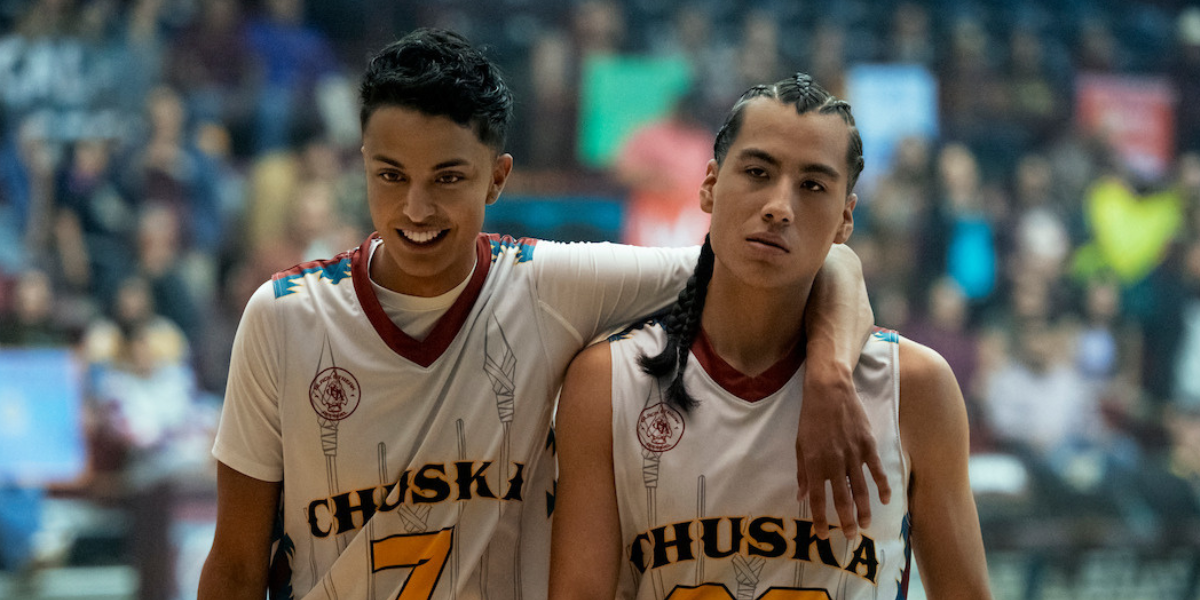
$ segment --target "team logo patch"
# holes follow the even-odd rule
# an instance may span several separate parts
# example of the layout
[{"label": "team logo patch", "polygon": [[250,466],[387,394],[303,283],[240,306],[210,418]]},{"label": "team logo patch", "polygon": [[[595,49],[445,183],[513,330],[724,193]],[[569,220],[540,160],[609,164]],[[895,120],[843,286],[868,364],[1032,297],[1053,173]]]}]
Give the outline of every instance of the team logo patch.
[{"label": "team logo patch", "polygon": [[679,412],[664,403],[658,403],[643,410],[638,420],[637,430],[639,442],[647,450],[653,452],[663,452],[674,448],[681,440],[684,430],[684,421]]},{"label": "team logo patch", "polygon": [[352,414],[358,406],[361,394],[359,385],[355,377],[347,370],[337,367],[330,367],[319,372],[314,378],[309,389],[310,401],[315,411],[322,417],[328,420],[337,421],[344,419]]}]

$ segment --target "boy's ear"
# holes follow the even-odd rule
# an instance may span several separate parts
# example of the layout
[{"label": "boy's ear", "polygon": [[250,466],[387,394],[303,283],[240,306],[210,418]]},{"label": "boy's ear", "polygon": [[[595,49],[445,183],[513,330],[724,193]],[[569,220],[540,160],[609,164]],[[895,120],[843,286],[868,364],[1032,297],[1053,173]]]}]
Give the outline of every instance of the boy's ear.
[{"label": "boy's ear", "polygon": [[713,194],[713,188],[716,182],[719,169],[719,165],[715,159],[711,159],[708,163],[706,169],[706,174],[700,189],[700,206],[703,211],[710,214],[712,213],[714,201]]},{"label": "boy's ear", "polygon": [[498,156],[494,165],[491,182],[489,186],[486,202],[487,205],[494,204],[498,199],[513,168],[514,161],[511,154],[505,153]]},{"label": "boy's ear", "polygon": [[854,228],[853,215],[853,211],[857,202],[857,194],[851,193],[846,200],[843,212],[843,220],[839,227],[834,239],[834,243],[842,244],[849,240]]}]

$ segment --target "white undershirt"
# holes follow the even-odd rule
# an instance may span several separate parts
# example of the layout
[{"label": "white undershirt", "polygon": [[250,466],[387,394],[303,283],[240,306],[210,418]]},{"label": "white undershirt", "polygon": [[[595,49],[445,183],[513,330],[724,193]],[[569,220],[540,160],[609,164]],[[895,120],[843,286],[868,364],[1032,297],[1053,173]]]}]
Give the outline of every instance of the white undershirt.
[{"label": "white undershirt", "polygon": [[[449,309],[467,286],[477,265],[477,259],[471,271],[463,281],[452,289],[440,295],[432,297],[425,297],[402,294],[388,289],[371,280],[372,287],[385,313],[393,323],[409,336],[418,341],[424,341],[437,322]],[[373,259],[375,250],[381,244],[376,244],[371,250]]]}]

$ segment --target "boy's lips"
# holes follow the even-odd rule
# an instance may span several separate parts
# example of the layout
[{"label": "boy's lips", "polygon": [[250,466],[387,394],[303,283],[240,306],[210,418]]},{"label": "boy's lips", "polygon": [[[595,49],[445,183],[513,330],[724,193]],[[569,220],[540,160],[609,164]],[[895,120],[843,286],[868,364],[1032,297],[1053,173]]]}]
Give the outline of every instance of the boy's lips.
[{"label": "boy's lips", "polygon": [[431,244],[444,237],[449,230],[447,229],[410,230],[406,229],[396,229],[397,233],[406,241],[419,246]]},{"label": "boy's lips", "polygon": [[767,233],[761,233],[748,236],[745,240],[776,248],[785,252],[790,252],[790,249],[782,237],[775,234]]}]

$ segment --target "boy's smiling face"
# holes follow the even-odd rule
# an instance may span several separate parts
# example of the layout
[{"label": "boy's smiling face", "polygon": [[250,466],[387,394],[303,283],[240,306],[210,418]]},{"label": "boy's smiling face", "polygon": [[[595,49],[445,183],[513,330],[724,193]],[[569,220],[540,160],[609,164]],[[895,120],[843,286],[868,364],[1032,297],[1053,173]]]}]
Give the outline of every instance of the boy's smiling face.
[{"label": "boy's smiling face", "polygon": [[364,127],[362,152],[367,183],[367,197],[373,224],[383,240],[383,250],[372,260],[371,278],[392,291],[419,296],[434,296],[452,289],[468,276],[474,264],[476,239],[483,226],[485,207],[498,199],[513,163],[511,155],[501,153],[480,141],[471,127],[460,125],[445,116],[434,116],[394,105],[377,108]]}]

